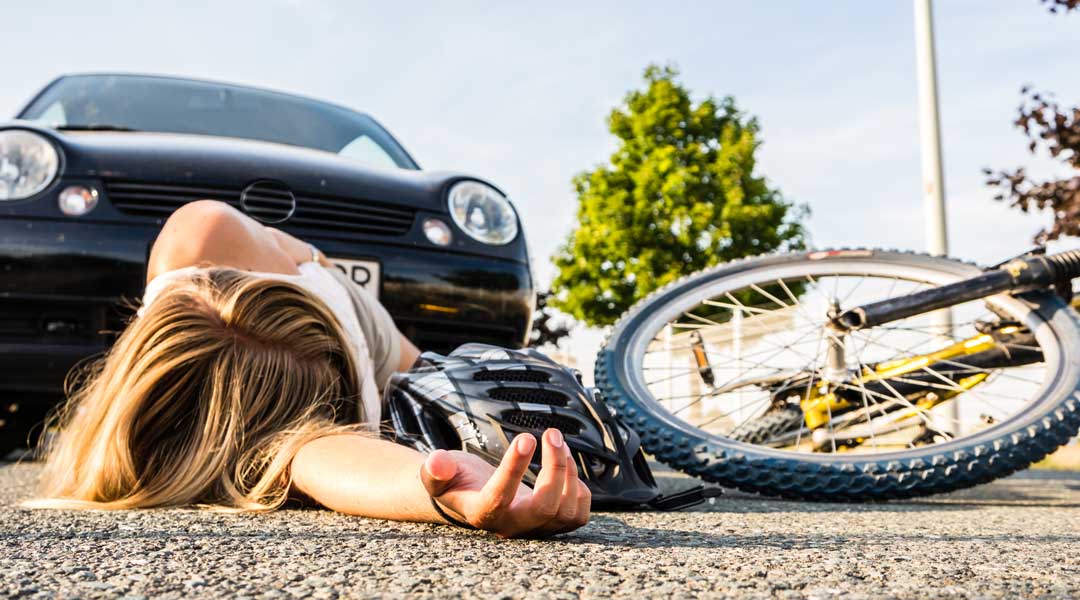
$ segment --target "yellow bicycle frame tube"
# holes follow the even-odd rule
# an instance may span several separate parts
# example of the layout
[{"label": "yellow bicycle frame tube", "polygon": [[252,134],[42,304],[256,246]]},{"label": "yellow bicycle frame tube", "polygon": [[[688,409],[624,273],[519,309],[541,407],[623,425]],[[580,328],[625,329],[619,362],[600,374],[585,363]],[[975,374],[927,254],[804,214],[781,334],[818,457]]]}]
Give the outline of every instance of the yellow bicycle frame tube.
[{"label": "yellow bicycle frame tube", "polygon": [[[852,381],[850,385],[864,385],[869,382],[897,377],[925,369],[936,363],[993,349],[998,345],[994,337],[988,334],[981,334],[965,340],[961,340],[934,352],[922,355],[882,362],[873,369],[866,368],[860,376]],[[835,412],[851,407],[853,403],[828,391],[829,385],[826,381],[809,391],[800,403],[808,429],[815,429],[827,423]],[[982,382],[988,376],[985,372],[961,378],[957,383],[958,388],[942,393],[931,392],[916,405],[920,409],[925,409],[943,401],[952,398]],[[1015,333],[1020,328],[1013,326],[1000,329],[1001,334]],[[925,400],[932,402],[927,407]]]}]

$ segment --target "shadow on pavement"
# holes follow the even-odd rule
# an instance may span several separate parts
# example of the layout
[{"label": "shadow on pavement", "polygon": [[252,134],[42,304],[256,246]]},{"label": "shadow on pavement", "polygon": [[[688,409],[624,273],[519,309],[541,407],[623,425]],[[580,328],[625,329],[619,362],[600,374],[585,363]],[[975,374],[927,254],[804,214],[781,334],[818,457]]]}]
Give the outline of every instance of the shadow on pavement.
[{"label": "shadow on pavement", "polygon": [[[1055,471],[1027,471],[993,482],[949,493],[904,500],[869,502],[824,502],[795,500],[761,495],[724,488],[724,495],[708,503],[684,509],[680,512],[732,512],[755,513],[790,512],[896,512],[964,510],[982,507],[1011,506],[1069,508],[1080,507],[1080,502],[1074,492],[1080,490],[1080,473]],[[670,494],[690,487],[699,481],[681,475],[657,473],[656,478],[664,493]]]},{"label": "shadow on pavement", "polygon": [[665,528],[636,527],[614,517],[601,515],[594,516],[590,526],[581,531],[551,539],[550,542],[569,545],[592,544],[614,547],[637,548],[725,548],[729,547],[791,549],[835,548],[843,545],[856,544],[882,546],[930,542],[941,543],[968,542],[991,544],[1007,542],[1080,544],[1080,535],[1072,534],[1019,536],[1014,533],[995,535],[929,535],[925,532],[899,533],[876,532],[863,535],[839,534],[808,534],[740,533],[720,534]]}]

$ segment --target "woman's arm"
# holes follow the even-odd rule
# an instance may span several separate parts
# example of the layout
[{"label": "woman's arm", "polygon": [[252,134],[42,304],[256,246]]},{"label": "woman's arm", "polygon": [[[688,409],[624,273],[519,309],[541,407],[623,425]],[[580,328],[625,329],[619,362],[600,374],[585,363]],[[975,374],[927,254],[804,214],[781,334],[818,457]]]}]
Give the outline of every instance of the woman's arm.
[{"label": "woman's arm", "polygon": [[506,537],[550,535],[576,529],[588,521],[591,496],[587,487],[578,479],[576,468],[558,430],[548,430],[543,437],[542,468],[532,491],[521,483],[535,449],[536,440],[529,434],[517,435],[498,468],[493,468],[481,459],[463,452],[436,451],[427,457],[411,449],[386,441],[360,435],[339,435],[320,438],[303,446],[292,462],[293,485],[300,491],[330,509],[349,514],[395,520],[445,522],[432,507],[431,498],[472,525]]},{"label": "woman's arm", "polygon": [[[295,263],[299,265],[312,259],[312,245],[279,229],[267,226],[264,227],[266,231],[276,242],[282,251],[289,255]],[[317,259],[320,264],[327,268],[337,268],[328,259],[321,250],[315,249]]]},{"label": "woman's arm", "polygon": [[420,355],[420,351],[409,339],[399,332],[398,333],[401,350],[399,362],[396,371],[403,372],[407,371],[413,366]]},{"label": "woman's arm", "polygon": [[292,481],[295,488],[324,506],[339,512],[377,518],[400,520],[441,522],[420,482],[419,475],[425,457],[411,448],[362,435],[337,435],[316,439],[304,445],[292,461]]},{"label": "woman's arm", "polygon": [[219,266],[256,271],[298,274],[297,263],[291,253],[284,250],[274,234],[258,222],[225,203],[212,200],[200,200],[186,204],[172,213],[153,244],[147,266],[147,281],[152,280],[157,274],[189,266]]}]

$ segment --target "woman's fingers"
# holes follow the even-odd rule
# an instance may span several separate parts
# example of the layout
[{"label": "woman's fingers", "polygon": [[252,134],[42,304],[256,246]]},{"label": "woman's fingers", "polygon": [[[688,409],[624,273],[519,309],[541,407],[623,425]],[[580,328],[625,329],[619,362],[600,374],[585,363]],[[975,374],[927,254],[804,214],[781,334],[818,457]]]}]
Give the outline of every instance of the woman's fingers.
[{"label": "woman's fingers", "polygon": [[428,455],[421,470],[421,481],[428,493],[434,497],[438,497],[447,491],[457,473],[457,464],[450,453],[444,450],[437,450]]},{"label": "woman's fingers", "polygon": [[557,517],[560,509],[560,503],[569,465],[569,454],[561,432],[556,429],[547,429],[543,435],[543,447],[542,466],[535,483],[530,503],[530,519],[533,528],[541,527]]},{"label": "woman's fingers", "polygon": [[579,478],[578,466],[568,448],[567,449],[569,466],[560,505],[560,511],[556,518],[543,528],[547,534],[556,534],[571,531],[580,527],[587,523],[591,512],[591,493],[586,483]]},{"label": "woman's fingers", "polygon": [[579,481],[577,467],[567,447],[566,451],[568,467],[566,471],[562,494],[560,500],[560,505],[559,512],[556,519],[560,524],[567,524],[572,522],[576,516],[578,508]]},{"label": "woman's fingers", "polygon": [[564,448],[567,459],[567,466],[560,496],[558,512],[554,518],[539,527],[535,532],[536,534],[547,535],[564,532],[577,528],[577,517],[580,509],[579,498],[583,484],[578,478],[577,467],[568,449]]},{"label": "woman's fingers", "polygon": [[591,503],[592,499],[590,491],[584,482],[579,480],[577,483],[578,487],[577,505],[577,509],[573,518],[560,529],[551,533],[564,533],[574,530],[587,524],[591,513]]},{"label": "woman's fingers", "polygon": [[484,528],[495,523],[512,503],[533,456],[536,445],[536,439],[530,434],[519,434],[514,439],[495,471],[482,488],[480,504],[475,515],[476,525]]},{"label": "woman's fingers", "polygon": [[578,480],[579,490],[579,495],[578,497],[579,509],[576,516],[575,526],[583,526],[588,523],[591,513],[591,507],[592,497],[591,492],[585,482]]}]

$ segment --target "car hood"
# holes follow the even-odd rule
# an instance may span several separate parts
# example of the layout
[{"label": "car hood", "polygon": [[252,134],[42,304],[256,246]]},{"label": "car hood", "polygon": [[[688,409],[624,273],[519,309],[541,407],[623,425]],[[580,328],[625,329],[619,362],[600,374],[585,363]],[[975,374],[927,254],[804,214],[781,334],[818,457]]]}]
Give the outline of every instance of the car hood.
[{"label": "car hood", "polygon": [[283,182],[297,192],[383,201],[445,213],[444,190],[450,183],[461,179],[482,179],[458,173],[421,171],[372,167],[322,151],[273,143],[212,136],[142,132],[70,132],[30,127],[53,138],[63,149],[66,175],[138,181],[245,186],[256,180],[275,180]]}]

